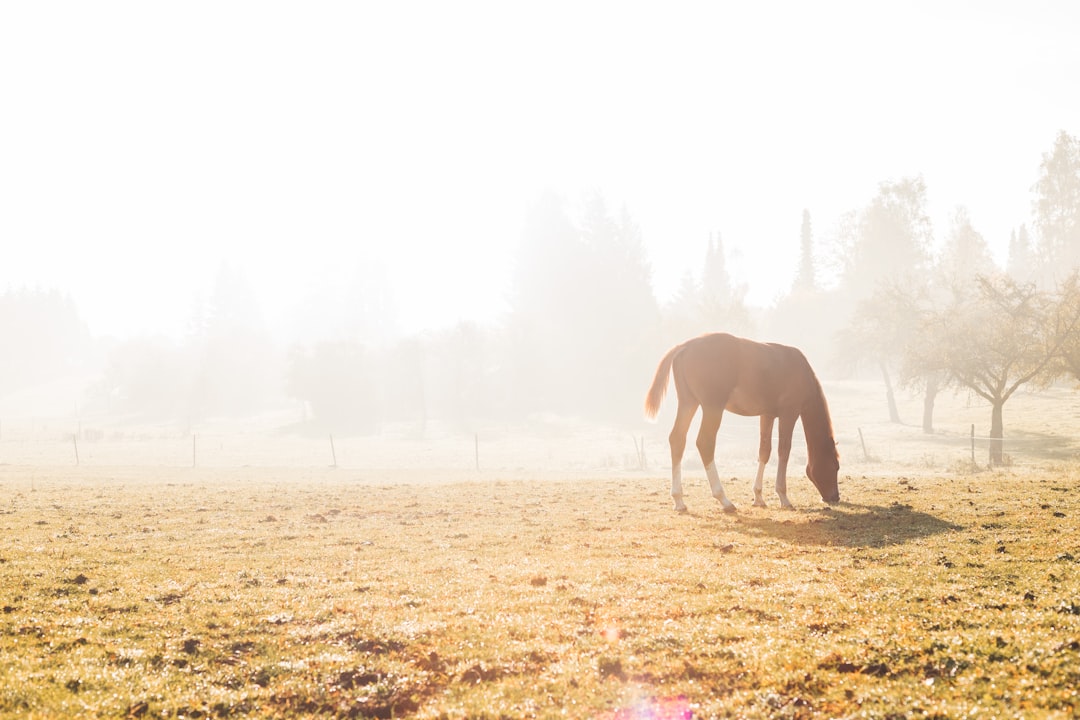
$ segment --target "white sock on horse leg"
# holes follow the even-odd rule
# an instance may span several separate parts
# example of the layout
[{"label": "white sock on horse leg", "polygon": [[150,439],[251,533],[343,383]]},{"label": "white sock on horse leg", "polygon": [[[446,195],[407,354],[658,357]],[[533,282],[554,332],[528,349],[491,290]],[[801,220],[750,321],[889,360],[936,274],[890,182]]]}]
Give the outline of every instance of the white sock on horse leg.
[{"label": "white sock on horse leg", "polygon": [[705,467],[706,473],[713,496],[720,501],[725,508],[733,506],[727,498],[717,470],[715,464],[715,460]]}]

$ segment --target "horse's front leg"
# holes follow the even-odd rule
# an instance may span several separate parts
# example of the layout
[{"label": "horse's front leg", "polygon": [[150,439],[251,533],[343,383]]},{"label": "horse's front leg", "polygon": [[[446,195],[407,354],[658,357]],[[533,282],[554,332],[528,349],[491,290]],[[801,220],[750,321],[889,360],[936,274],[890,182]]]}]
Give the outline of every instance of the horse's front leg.
[{"label": "horse's front leg", "polygon": [[776,491],[783,508],[789,508],[793,507],[787,496],[786,472],[792,445],[792,437],[796,418],[789,418],[781,417],[779,429],[778,448],[778,465],[776,483]]},{"label": "horse's front leg", "polygon": [[767,415],[762,415],[760,419],[760,437],[759,442],[758,469],[753,488],[755,497],[753,505],[757,507],[766,507],[763,495],[763,485],[765,468],[771,454],[771,443],[773,427],[775,418]]}]

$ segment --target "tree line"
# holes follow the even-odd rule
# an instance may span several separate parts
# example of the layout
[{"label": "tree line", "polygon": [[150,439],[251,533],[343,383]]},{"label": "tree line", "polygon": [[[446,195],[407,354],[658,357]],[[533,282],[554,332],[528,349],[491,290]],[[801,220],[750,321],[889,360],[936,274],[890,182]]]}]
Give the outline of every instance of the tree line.
[{"label": "tree line", "polygon": [[[921,176],[883,181],[869,203],[842,216],[828,238],[818,239],[809,209],[793,220],[788,251],[799,258],[789,288],[767,309],[747,305],[747,287],[731,275],[723,236],[716,231],[703,237],[701,263],[687,270],[673,298],[662,304],[656,299],[641,230],[628,209],[611,210],[599,192],[573,199],[550,193],[536,199],[518,243],[506,318],[494,328],[465,322],[451,329],[395,340],[383,332],[387,299],[362,304],[363,318],[335,337],[277,347],[263,326],[258,306],[240,277],[224,268],[210,301],[195,313],[186,339],[132,338],[105,349],[105,366],[84,402],[109,412],[193,422],[212,416],[250,414],[287,399],[304,405],[309,426],[367,433],[388,422],[410,422],[422,433],[430,418],[468,430],[482,422],[557,415],[626,424],[639,422],[642,390],[663,351],[690,336],[718,330],[797,345],[822,372],[832,376],[871,371],[881,376],[891,419],[899,421],[894,394],[900,387],[924,395],[924,429],[932,432],[934,399],[941,391],[963,389],[984,398],[991,407],[991,436],[1003,437],[1003,406],[1021,385],[1049,383],[1080,371],[1080,295],[1074,271],[1080,264],[1080,142],[1063,130],[1042,158],[1032,190],[1032,229],[1022,224],[1012,230],[1005,267],[997,267],[986,241],[960,206],[939,242],[927,212],[927,188]],[[86,333],[70,303],[55,294],[9,293],[0,300],[0,331],[28,336],[14,348],[34,348],[34,360],[6,376],[9,385],[60,372],[86,344]],[[32,313],[51,320],[27,322]]]}]

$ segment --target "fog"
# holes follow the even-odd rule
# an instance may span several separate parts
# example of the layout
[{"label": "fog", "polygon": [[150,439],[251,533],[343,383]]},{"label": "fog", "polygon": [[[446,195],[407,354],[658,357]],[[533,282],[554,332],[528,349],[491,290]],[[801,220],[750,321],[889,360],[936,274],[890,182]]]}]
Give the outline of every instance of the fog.
[{"label": "fog", "polygon": [[[689,334],[718,329],[801,344],[829,378],[853,371],[837,361],[833,338],[854,312],[849,256],[855,223],[889,184],[919,179],[929,256],[942,257],[960,211],[1001,270],[1010,263],[1010,237],[1025,227],[1038,248],[1033,188],[1060,132],[1080,133],[1078,7],[1067,3],[916,2],[888,9],[862,2],[638,5],[614,2],[549,3],[527,8],[505,3],[195,3],[173,6],[139,3],[5,4],[0,10],[0,231],[5,251],[0,273],[8,356],[0,397],[69,377],[80,377],[68,405],[186,422],[301,402],[306,417],[364,432],[396,420],[437,419],[466,429],[485,419],[549,412],[623,422],[640,417],[641,397],[661,352]],[[828,305],[791,301],[809,247],[815,291],[830,295]],[[612,359],[603,385],[577,371],[580,357]]]}]

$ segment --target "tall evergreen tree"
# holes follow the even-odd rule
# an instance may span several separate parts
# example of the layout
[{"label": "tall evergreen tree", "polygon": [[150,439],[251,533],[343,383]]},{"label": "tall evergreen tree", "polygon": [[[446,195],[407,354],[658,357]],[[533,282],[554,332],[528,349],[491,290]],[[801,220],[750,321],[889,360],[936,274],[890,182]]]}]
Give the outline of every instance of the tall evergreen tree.
[{"label": "tall evergreen tree", "polygon": [[950,231],[946,239],[939,265],[939,270],[946,282],[953,285],[966,284],[976,277],[995,275],[998,271],[984,237],[973,226],[967,208],[957,207],[954,212]]},{"label": "tall evergreen tree", "polygon": [[1022,223],[1018,230],[1011,231],[1009,243],[1006,270],[1007,274],[1018,282],[1027,282],[1035,280],[1037,268],[1037,262],[1026,225]]},{"label": "tall evergreen tree", "polygon": [[563,373],[557,366],[566,342],[560,326],[572,310],[572,294],[584,279],[577,231],[570,219],[565,199],[556,193],[546,192],[537,201],[528,214],[517,252],[510,303],[512,310],[507,330],[510,358],[510,386],[515,388],[515,397],[510,399],[511,409],[526,413],[563,408],[552,407],[559,395],[558,381]]},{"label": "tall evergreen tree", "polygon": [[727,268],[727,261],[721,234],[710,232],[702,271],[701,288],[702,297],[710,304],[723,305],[729,301],[732,293],[731,281]]},{"label": "tall evergreen tree", "polygon": [[1080,141],[1063,130],[1057,136],[1051,151],[1043,155],[1039,177],[1033,188],[1035,193],[1034,208],[1035,225],[1039,235],[1041,257],[1045,262],[1039,277],[1046,283],[1055,283],[1063,279],[1080,265]]},{"label": "tall evergreen tree", "polygon": [[[926,186],[921,176],[880,183],[878,193],[867,207],[857,214],[850,240],[844,277],[844,289],[853,305],[858,309],[851,323],[857,337],[866,325],[864,318],[879,313],[875,309],[891,287],[903,285],[914,290],[929,281],[930,261],[931,224],[926,210]],[[848,343],[845,357],[854,360],[872,361],[879,367],[885,387],[890,419],[894,422],[900,422],[892,378],[898,350],[894,345],[895,339],[903,334],[903,327],[876,327],[874,335],[887,341],[865,345]],[[883,319],[879,324],[890,323],[894,320]]]},{"label": "tall evergreen tree", "polygon": [[199,372],[192,392],[190,416],[196,418],[219,414],[232,415],[257,410],[266,398],[271,381],[279,369],[271,364],[274,360],[273,344],[265,328],[261,308],[242,271],[224,263],[219,268],[202,336],[193,339],[201,344],[201,358]]},{"label": "tall evergreen tree", "polygon": [[746,330],[749,326],[748,314],[744,301],[746,288],[733,283],[727,265],[727,258],[721,234],[718,232],[710,234],[702,271],[699,305],[703,323],[703,331],[729,331],[738,333]]},{"label": "tall evergreen tree", "polygon": [[638,401],[625,393],[625,387],[650,371],[655,361],[655,337],[658,313],[640,230],[625,210],[618,218],[612,217],[599,193],[585,198],[576,217],[572,219],[563,200],[557,196],[545,196],[530,216],[519,252],[510,326],[515,372],[523,410],[564,412],[585,415],[625,418],[638,416]]},{"label": "tall evergreen tree", "polygon": [[921,176],[880,183],[877,195],[858,216],[853,247],[848,249],[848,263],[845,274],[845,285],[855,301],[869,297],[881,283],[925,277],[930,263],[930,245],[932,238],[932,228],[926,208],[927,203],[925,183]]},{"label": "tall evergreen tree", "polygon": [[799,262],[793,287],[794,293],[800,295],[811,293],[815,290],[817,285],[814,255],[812,227],[809,209],[804,209],[802,215],[802,222],[800,232],[800,249]]},{"label": "tall evergreen tree", "polygon": [[798,260],[793,281],[787,293],[779,297],[768,316],[767,335],[769,339],[799,347],[817,367],[831,361],[835,346],[833,340],[834,334],[840,330],[843,315],[834,311],[829,293],[819,286],[817,257],[810,211],[805,208],[802,213],[797,250]]}]

